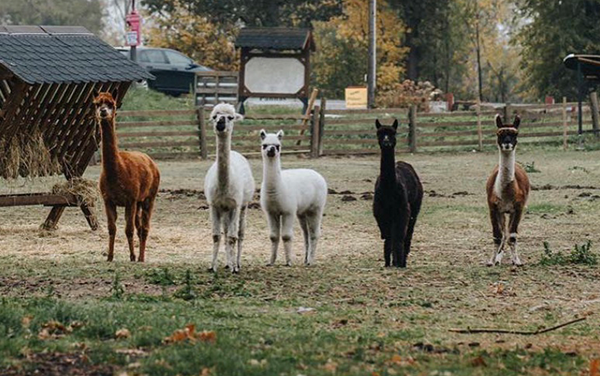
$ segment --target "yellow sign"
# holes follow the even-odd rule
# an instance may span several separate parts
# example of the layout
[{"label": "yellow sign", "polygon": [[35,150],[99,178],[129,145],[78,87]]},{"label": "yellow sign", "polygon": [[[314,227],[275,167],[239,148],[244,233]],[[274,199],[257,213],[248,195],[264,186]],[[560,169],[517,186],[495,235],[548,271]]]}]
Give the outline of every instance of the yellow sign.
[{"label": "yellow sign", "polygon": [[349,87],[345,89],[345,100],[347,109],[367,109],[367,87],[356,87]]}]

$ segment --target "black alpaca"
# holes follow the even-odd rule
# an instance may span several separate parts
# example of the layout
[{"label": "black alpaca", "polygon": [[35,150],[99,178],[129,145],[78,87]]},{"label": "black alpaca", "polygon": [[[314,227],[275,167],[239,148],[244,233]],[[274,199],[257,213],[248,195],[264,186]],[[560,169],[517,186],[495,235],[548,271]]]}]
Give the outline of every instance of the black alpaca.
[{"label": "black alpaca", "polygon": [[381,237],[384,241],[384,248],[385,266],[406,267],[406,262],[410,249],[414,228],[421,206],[423,195],[422,185],[416,172],[410,164],[403,162],[395,163],[395,149],[398,123],[396,119],[392,126],[382,126],[380,122],[376,120],[377,135],[381,153],[380,175],[376,182],[373,208],[373,212],[381,233]]}]

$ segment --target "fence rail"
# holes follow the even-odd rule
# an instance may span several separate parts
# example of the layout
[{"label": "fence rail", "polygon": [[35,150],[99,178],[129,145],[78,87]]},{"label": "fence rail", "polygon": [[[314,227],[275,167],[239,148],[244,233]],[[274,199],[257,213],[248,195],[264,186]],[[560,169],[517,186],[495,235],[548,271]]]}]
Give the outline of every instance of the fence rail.
[{"label": "fence rail", "polygon": [[[236,123],[231,147],[247,156],[260,155],[259,130],[264,129],[270,132],[285,130],[283,153],[304,153],[314,157],[329,155],[377,154],[379,150],[376,140],[375,120],[379,119],[382,124],[391,124],[395,119],[399,120],[397,147],[398,152],[427,152],[439,150],[461,150],[482,149],[485,145],[494,145],[496,131],[494,117],[499,113],[512,118],[516,113],[521,116],[520,138],[522,143],[552,143],[566,146],[578,132],[578,107],[571,103],[556,105],[509,105],[494,110],[466,111],[436,114],[420,112],[414,107],[410,109],[340,110],[328,110],[324,99],[308,117],[297,113],[277,114],[250,114],[241,122]],[[133,150],[140,150],[158,158],[190,157],[213,158],[216,149],[215,136],[208,118],[209,112],[203,105],[194,110],[119,111],[118,134],[121,148]],[[583,118],[583,133],[593,133],[591,111],[586,105],[582,110]]]}]

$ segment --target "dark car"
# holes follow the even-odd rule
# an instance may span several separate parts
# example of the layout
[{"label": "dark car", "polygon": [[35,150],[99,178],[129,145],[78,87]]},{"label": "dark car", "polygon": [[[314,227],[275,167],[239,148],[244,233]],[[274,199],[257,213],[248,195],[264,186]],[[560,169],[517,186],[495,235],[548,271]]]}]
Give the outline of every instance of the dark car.
[{"label": "dark car", "polygon": [[[137,62],[157,78],[148,81],[148,87],[155,90],[174,96],[178,96],[185,93],[189,93],[194,83],[195,72],[202,71],[211,71],[212,69],[206,67],[198,64],[192,59],[175,50],[163,48],[143,47],[137,47]],[[117,48],[120,52],[129,57],[131,52],[128,47],[123,48]]]}]

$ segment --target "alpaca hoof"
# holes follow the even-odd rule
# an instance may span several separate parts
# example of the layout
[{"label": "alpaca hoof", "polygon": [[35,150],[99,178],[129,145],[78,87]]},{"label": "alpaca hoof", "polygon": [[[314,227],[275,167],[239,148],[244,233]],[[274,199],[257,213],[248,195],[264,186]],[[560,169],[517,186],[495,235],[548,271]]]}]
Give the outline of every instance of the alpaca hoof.
[{"label": "alpaca hoof", "polygon": [[274,263],[272,262],[270,262],[265,265],[268,267],[274,266]]},{"label": "alpaca hoof", "polygon": [[494,262],[492,261],[488,261],[486,264],[487,267],[491,267],[494,266]]},{"label": "alpaca hoof", "polygon": [[141,263],[145,262],[144,258],[138,258],[138,260],[137,261]]},{"label": "alpaca hoof", "polygon": [[225,268],[226,269],[230,269],[230,266],[229,265],[225,265],[224,269]]},{"label": "alpaca hoof", "polygon": [[288,261],[289,262],[286,262],[285,266],[290,267],[292,266],[292,263]]},{"label": "alpaca hoof", "polygon": [[239,274],[240,270],[240,268],[239,267],[235,267],[233,268],[232,269],[232,274]]},{"label": "alpaca hoof", "polygon": [[522,267],[524,264],[519,260],[514,260],[513,259],[512,264],[518,267]]},{"label": "alpaca hoof", "polygon": [[217,272],[217,268],[215,267],[210,267],[206,270],[210,273],[215,273]]}]

